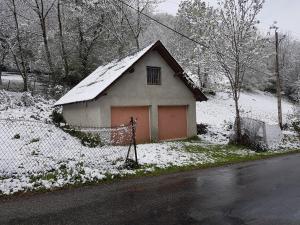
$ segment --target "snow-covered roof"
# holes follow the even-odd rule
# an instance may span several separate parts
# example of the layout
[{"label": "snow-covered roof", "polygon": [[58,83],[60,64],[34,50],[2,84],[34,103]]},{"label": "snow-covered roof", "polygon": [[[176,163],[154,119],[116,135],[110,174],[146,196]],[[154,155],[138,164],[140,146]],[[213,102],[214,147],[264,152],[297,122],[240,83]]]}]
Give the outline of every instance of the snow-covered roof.
[{"label": "snow-covered roof", "polygon": [[155,43],[154,43],[136,53],[132,55],[126,57],[120,60],[115,60],[105,65],[99,67],[87,77],[74,87],[67,93],[56,102],[55,105],[61,105],[78,102],[86,101],[94,99],[117,79],[133,65],[137,61],[149,50],[153,47]]},{"label": "snow-covered roof", "polygon": [[199,89],[194,87],[194,85],[191,85],[191,81],[184,76],[183,75],[183,70],[181,67],[165,48],[160,41],[156,41],[158,42],[153,43],[147,47],[136,53],[132,55],[126,57],[120,60],[115,60],[105,65],[99,67],[92,73],[73,88],[56,102],[55,106],[61,105],[92,100],[98,96],[111,85],[115,81],[125,73],[126,71],[149,51],[154,48],[159,50],[161,54],[179,75],[182,80],[189,88],[195,95],[196,99],[199,101],[208,100]]}]

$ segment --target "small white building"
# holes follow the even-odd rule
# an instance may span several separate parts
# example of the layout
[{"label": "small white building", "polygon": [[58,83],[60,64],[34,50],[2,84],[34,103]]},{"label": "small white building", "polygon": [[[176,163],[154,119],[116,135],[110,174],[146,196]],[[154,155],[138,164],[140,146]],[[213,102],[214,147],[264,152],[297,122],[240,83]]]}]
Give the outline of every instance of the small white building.
[{"label": "small white building", "polygon": [[63,105],[63,115],[68,124],[75,126],[86,127],[110,127],[128,123],[131,117],[137,118],[137,141],[141,143],[160,140],[167,140],[182,139],[196,135],[196,101],[203,101],[208,100],[204,95],[185,74],[182,68],[170,54],[159,40],[144,49],[136,53],[121,60],[115,61],[100,67],[82,81],[56,102],[56,106]]}]

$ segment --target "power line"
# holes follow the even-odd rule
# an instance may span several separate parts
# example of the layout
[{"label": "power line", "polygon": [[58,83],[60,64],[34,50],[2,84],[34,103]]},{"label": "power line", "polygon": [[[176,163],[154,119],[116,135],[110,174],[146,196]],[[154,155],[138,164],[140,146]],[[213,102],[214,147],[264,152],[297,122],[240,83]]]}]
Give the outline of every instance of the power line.
[{"label": "power line", "polygon": [[140,11],[134,7],[127,3],[121,0],[117,0],[126,6],[136,11],[142,15],[153,21],[170,30],[177,34],[182,36],[187,39],[195,43],[200,45],[205,48],[209,48],[210,47],[206,45],[194,39],[193,39],[186,35],[178,31],[173,28],[172,28],[156,19]]},{"label": "power line", "polygon": [[[174,29],[154,18],[145,13],[140,11],[134,7],[127,3],[122,0],[116,0],[120,2],[122,2],[121,3],[137,12],[149,19],[170,30],[179,35],[197,44],[198,44],[203,47],[209,49],[210,47],[180,32]],[[250,66],[245,65],[247,66],[246,67],[256,72],[260,73],[270,76],[272,75],[265,72],[259,70]],[[217,53],[234,61],[231,57],[224,54],[225,53],[218,52]]]}]

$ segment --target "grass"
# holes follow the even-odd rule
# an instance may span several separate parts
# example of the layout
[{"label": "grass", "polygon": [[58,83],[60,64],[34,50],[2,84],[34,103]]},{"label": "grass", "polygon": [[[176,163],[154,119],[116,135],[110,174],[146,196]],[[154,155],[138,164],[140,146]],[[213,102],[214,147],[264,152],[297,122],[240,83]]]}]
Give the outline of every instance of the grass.
[{"label": "grass", "polygon": [[[42,181],[55,181],[59,179],[63,179],[71,176],[73,182],[72,184],[68,184],[62,187],[56,188],[53,190],[58,190],[93,185],[105,183],[109,183],[125,179],[130,179],[148,176],[156,176],[173,173],[216,167],[250,161],[267,159],[273,157],[286,155],[294,153],[300,153],[300,149],[293,149],[275,152],[262,152],[258,153],[250,150],[242,146],[232,145],[205,145],[207,146],[192,141],[190,142],[182,142],[182,148],[175,150],[184,151],[191,153],[195,153],[200,155],[204,155],[209,158],[213,159],[211,162],[197,163],[197,160],[191,161],[191,164],[180,166],[173,165],[171,164],[164,168],[160,168],[155,165],[143,165],[137,169],[136,168],[135,174],[112,174],[106,173],[104,179],[100,180],[86,181],[88,182],[83,183],[80,174],[84,175],[84,171],[80,170],[83,165],[77,165],[78,167],[77,172],[72,170],[68,169],[64,163],[61,164],[58,170],[52,171],[41,175],[29,177],[32,183],[33,181],[36,190],[25,193],[23,192],[13,194],[12,196],[20,195],[25,195],[43,192],[48,192],[49,190],[42,186]],[[7,196],[4,198],[10,198],[11,196]],[[3,198],[0,192],[0,198]],[[174,145],[172,149],[176,148]]]},{"label": "grass", "polygon": [[[214,159],[216,161],[233,161],[237,158],[243,158],[252,154],[258,154],[253,151],[242,146],[232,145],[210,145],[206,146],[198,145],[191,145],[185,144],[183,149],[187,152],[192,153],[201,153],[206,155],[210,158]],[[240,151],[243,151],[248,154],[241,154]]]},{"label": "grass", "polygon": [[[194,170],[211,168],[240,163],[254,161],[259,160],[263,160],[276,157],[293,154],[300,153],[300,149],[291,149],[287,151],[279,152],[264,152],[256,153],[250,150],[249,149],[249,154],[243,155],[237,153],[243,148],[241,146],[229,145],[226,146],[218,145],[211,146],[207,148],[200,146],[191,146],[187,145],[185,150],[194,153],[207,153],[214,157],[215,161],[211,163],[197,164],[193,164],[181,166],[177,166],[173,165],[165,168],[159,168],[154,165],[154,170],[149,173],[145,173],[141,171],[131,176],[133,177],[152,176],[156,176],[168,174],[173,173],[190,171]],[[231,151],[224,155],[226,150]],[[151,164],[147,167],[151,168]]]}]

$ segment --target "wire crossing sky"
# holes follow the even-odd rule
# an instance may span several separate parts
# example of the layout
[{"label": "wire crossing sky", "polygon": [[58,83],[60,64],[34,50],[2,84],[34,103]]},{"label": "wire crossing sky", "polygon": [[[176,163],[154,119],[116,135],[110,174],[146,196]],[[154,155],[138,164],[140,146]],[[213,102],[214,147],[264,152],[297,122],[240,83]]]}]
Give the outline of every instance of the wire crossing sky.
[{"label": "wire crossing sky", "polygon": [[[259,14],[259,19],[261,23],[259,26],[264,33],[268,32],[269,27],[273,24],[274,21],[277,21],[281,32],[286,32],[290,34],[299,40],[300,40],[300,27],[298,24],[300,20],[300,0],[266,0],[264,7],[260,15]],[[157,12],[165,12],[174,15],[176,15],[181,0],[165,0],[165,2],[161,3],[157,9]],[[217,0],[206,0],[211,6],[216,6]]]},{"label": "wire crossing sky", "polygon": [[[165,27],[170,30],[177,34],[182,36],[183,37],[205,48],[210,48],[210,47],[203,44],[194,39],[193,39],[178,31],[162,23],[158,20],[154,18],[143,12],[139,12],[142,13],[140,14],[153,21],[154,21],[164,27]],[[117,0],[123,3],[126,6],[136,11],[139,11],[135,7],[127,3],[122,0]],[[255,68],[250,66],[245,66],[248,68],[259,73],[265,74],[268,75],[270,75],[266,73]],[[217,52],[218,54],[226,57],[234,61],[234,59],[227,55],[221,52]]]}]

